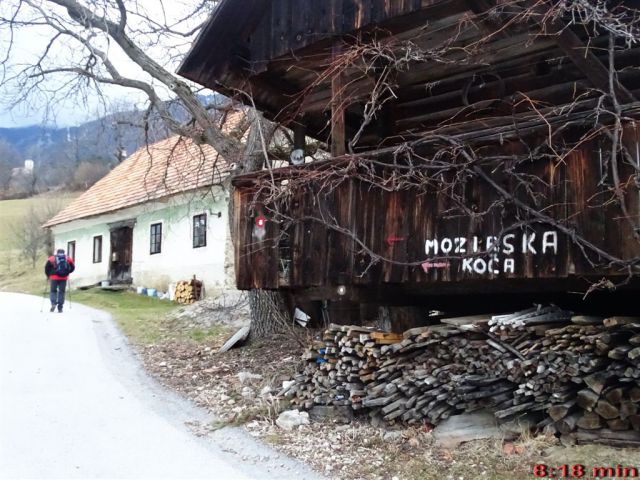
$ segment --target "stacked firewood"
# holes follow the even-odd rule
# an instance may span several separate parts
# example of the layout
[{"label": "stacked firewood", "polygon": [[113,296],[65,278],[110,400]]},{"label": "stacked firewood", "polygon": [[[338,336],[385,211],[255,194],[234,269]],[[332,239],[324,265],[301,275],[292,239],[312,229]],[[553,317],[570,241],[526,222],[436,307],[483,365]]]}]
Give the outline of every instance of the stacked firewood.
[{"label": "stacked firewood", "polygon": [[619,317],[603,318],[575,316],[556,307],[536,308],[510,315],[466,317],[442,320],[442,324],[412,329],[401,335],[384,333],[360,327],[332,325],[305,355],[308,363],[285,393],[295,404],[308,409],[316,405],[351,406],[354,410],[367,412],[370,417],[392,423],[416,424],[426,422],[436,425],[453,414],[491,408],[498,419],[510,419],[526,413],[537,415],[541,426],[579,441],[589,441],[598,431],[612,444],[640,442],[640,428],[640,318]]},{"label": "stacked firewood", "polygon": [[303,356],[307,363],[303,372],[295,377],[296,384],[290,387],[288,393],[295,396],[294,402],[306,408],[310,408],[314,405],[352,406],[355,411],[362,407],[362,399],[365,394],[364,385],[370,375],[378,369],[378,359],[381,355],[381,344],[398,341],[398,335],[372,331],[363,327],[332,325],[324,333],[321,341],[316,341]]},{"label": "stacked firewood", "polygon": [[203,283],[194,277],[192,280],[178,282],[175,289],[175,301],[182,304],[191,304],[201,299],[203,294]]},{"label": "stacked firewood", "polygon": [[545,406],[545,410],[553,422],[549,426],[569,441],[592,442],[597,435],[603,436],[599,442],[620,446],[640,446],[640,435],[632,436],[623,432],[631,430],[640,431],[640,318],[622,317],[599,318],[595,317],[573,317],[573,324],[558,328],[549,329],[545,332],[537,358],[536,372],[532,372],[526,382],[516,392],[516,396],[528,397]]},{"label": "stacked firewood", "polygon": [[388,422],[398,421],[413,424],[426,420],[435,425],[458,411],[471,411],[496,405],[509,398],[515,384],[494,374],[491,370],[504,372],[506,367],[501,360],[502,352],[493,349],[478,334],[471,332],[465,333],[455,326],[440,326],[415,329],[405,332],[402,342],[382,348],[383,361],[366,386],[367,395],[362,404],[371,408],[369,415],[380,417]]}]

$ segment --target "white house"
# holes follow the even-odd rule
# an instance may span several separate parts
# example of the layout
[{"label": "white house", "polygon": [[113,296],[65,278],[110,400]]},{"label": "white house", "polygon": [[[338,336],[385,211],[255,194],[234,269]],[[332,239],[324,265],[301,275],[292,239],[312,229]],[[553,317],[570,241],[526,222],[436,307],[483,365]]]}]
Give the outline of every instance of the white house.
[{"label": "white house", "polygon": [[44,226],[52,229],[56,248],[64,248],[75,261],[77,269],[72,276],[72,286],[89,285],[108,280],[114,283],[127,283],[166,291],[169,284],[190,279],[195,275],[209,290],[232,283],[233,260],[228,235],[228,192],[222,187],[229,171],[227,162],[209,145],[197,145],[192,140],[180,137],[172,138],[141,148],[50,220]]},{"label": "white house", "polygon": [[35,166],[35,162],[29,159],[24,161],[24,166],[15,168],[12,169],[12,177],[25,176],[32,176],[34,172]]}]

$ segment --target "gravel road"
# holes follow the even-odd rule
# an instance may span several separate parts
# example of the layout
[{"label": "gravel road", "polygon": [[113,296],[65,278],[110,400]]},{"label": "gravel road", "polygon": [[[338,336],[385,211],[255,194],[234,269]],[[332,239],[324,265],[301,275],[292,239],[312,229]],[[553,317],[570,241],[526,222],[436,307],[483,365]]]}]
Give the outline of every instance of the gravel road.
[{"label": "gravel road", "polygon": [[73,303],[63,314],[40,312],[41,298],[0,292],[0,478],[116,478],[185,479],[189,478],[234,479],[321,479],[301,463],[285,457],[260,443],[240,429],[225,429],[204,437],[196,437],[187,424],[205,424],[212,420],[208,414],[149,378],[124,338],[106,313]]}]

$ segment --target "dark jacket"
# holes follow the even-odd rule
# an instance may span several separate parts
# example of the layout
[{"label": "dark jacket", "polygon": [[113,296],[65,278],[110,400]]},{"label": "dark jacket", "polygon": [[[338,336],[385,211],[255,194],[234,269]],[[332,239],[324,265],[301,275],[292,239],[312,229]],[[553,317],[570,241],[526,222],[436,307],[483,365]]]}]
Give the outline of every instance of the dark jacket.
[{"label": "dark jacket", "polygon": [[[54,280],[68,280],[68,275],[63,277],[55,274],[56,255],[49,257],[45,265],[45,274],[49,279]],[[69,265],[69,274],[75,270],[75,265],[72,259],[67,255],[66,259]]]}]

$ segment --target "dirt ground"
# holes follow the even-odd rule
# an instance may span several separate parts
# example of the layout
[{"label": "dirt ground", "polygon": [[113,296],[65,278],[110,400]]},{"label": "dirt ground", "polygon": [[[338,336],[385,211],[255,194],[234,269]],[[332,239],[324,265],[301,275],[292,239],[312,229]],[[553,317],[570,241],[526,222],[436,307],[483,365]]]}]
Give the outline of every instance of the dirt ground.
[{"label": "dirt ground", "polygon": [[[185,320],[175,318],[164,327],[169,333],[166,339],[155,344],[138,346],[146,368],[164,384],[180,392],[216,415],[220,420],[214,424],[193,426],[195,433],[202,435],[227,425],[241,425],[252,435],[272,445],[280,451],[305,462],[331,479],[387,479],[391,480],[446,479],[456,480],[473,479],[534,479],[533,468],[537,463],[556,468],[564,465],[585,464],[585,478],[592,478],[591,469],[598,466],[613,467],[617,465],[640,467],[640,452],[595,446],[564,447],[553,437],[523,438],[513,443],[496,440],[468,442],[454,449],[443,449],[435,446],[430,427],[394,430],[374,427],[361,419],[347,425],[336,423],[312,423],[287,432],[274,424],[279,413],[289,408],[287,402],[277,397],[283,381],[289,380],[300,364],[303,346],[289,335],[253,342],[246,346],[221,354],[216,352],[234,330],[230,328],[219,328],[203,340],[194,340],[183,334],[175,337],[170,336],[171,329],[177,329],[184,333]],[[304,331],[301,335],[302,344],[315,333]],[[199,329],[202,322],[196,322]]]}]

